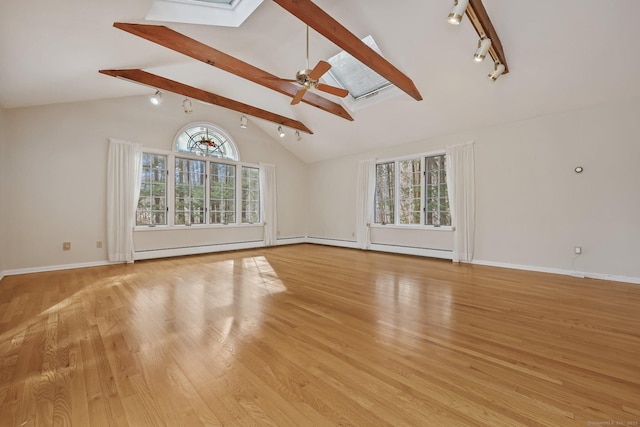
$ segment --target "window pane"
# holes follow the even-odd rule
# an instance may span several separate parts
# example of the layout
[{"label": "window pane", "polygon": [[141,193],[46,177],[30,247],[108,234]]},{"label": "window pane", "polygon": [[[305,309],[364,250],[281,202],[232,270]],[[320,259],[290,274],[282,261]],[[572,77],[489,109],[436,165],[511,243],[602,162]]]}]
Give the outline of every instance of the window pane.
[{"label": "window pane", "polygon": [[260,221],[260,197],[259,168],[242,167],[242,223],[256,223]]},{"label": "window pane", "polygon": [[205,203],[205,179],[206,163],[203,161],[179,158],[175,158],[175,196],[174,200],[175,204],[175,224],[180,224],[188,225],[205,223],[204,209]]},{"label": "window pane", "polygon": [[237,150],[234,143],[229,135],[221,129],[211,124],[202,123],[189,126],[180,133],[175,142],[176,151],[181,152],[185,152],[201,156],[215,157],[232,160],[238,160]]},{"label": "window pane", "polygon": [[420,201],[422,198],[421,175],[421,159],[411,159],[413,160],[402,161],[398,162],[399,168],[399,220],[400,224],[420,224]]},{"label": "window pane", "polygon": [[210,167],[210,223],[215,224],[236,222],[235,215],[235,201],[236,187],[235,182],[236,178],[236,166],[211,162]]},{"label": "window pane", "polygon": [[451,226],[451,218],[449,208],[448,192],[446,180],[445,155],[426,157],[427,172],[426,193],[426,224],[437,226],[444,225]]},{"label": "window pane", "polygon": [[142,168],[142,182],[140,190],[140,196],[136,213],[136,225],[166,225],[166,198],[167,184],[166,180],[167,172],[167,156],[143,153]]},{"label": "window pane", "polygon": [[375,206],[375,215],[374,222],[384,224],[393,224],[395,207],[394,203],[395,181],[395,165],[393,162],[376,164],[376,183]]}]

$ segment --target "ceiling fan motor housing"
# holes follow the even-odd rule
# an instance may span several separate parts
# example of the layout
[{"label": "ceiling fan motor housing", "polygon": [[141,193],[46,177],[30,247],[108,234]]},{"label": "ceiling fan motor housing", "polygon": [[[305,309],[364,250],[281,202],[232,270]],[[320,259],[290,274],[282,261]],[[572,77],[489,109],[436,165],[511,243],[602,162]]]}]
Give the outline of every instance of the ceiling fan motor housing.
[{"label": "ceiling fan motor housing", "polygon": [[305,70],[301,70],[296,73],[296,79],[297,83],[306,88],[310,88],[314,87],[317,83],[319,81],[315,81],[310,78],[309,75],[311,71],[310,69],[303,69]]}]

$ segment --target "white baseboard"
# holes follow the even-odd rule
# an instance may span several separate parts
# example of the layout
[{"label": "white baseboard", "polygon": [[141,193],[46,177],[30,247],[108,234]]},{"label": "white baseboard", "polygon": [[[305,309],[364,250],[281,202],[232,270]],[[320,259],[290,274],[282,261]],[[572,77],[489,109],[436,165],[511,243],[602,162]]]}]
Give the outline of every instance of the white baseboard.
[{"label": "white baseboard", "polygon": [[[420,256],[452,260],[452,251],[431,249],[396,245],[375,244],[371,244],[369,250],[383,252]],[[358,249],[357,242],[353,241],[337,239],[310,237],[307,237],[306,241],[307,243],[324,245]]]},{"label": "white baseboard", "polygon": [[[191,255],[245,249],[251,249],[265,247],[264,242],[262,240],[246,242],[159,250],[143,251],[135,253],[135,260],[140,260],[178,256]],[[472,260],[472,264],[539,272],[566,275],[577,277],[637,284],[640,284],[640,277],[584,272],[562,269],[479,260]],[[445,259],[452,259],[451,251],[418,248],[390,245],[372,244],[370,250]],[[119,264],[107,261],[98,261],[94,262],[47,266],[0,271],[0,280],[7,276],[81,268]],[[276,245],[284,245],[306,243],[340,247],[358,249],[356,241],[326,238],[310,237],[293,237],[277,239]]]},{"label": "white baseboard", "polygon": [[161,258],[210,253],[235,250],[250,249],[264,247],[264,243],[263,239],[258,241],[252,241],[235,243],[208,245],[187,247],[151,250],[135,252],[134,257],[135,260],[143,260]]},{"label": "white baseboard", "polygon": [[419,256],[443,259],[452,260],[452,251],[448,250],[443,250],[423,248],[405,246],[380,244],[371,244],[370,249],[376,251],[409,255]]},{"label": "white baseboard", "polygon": [[358,249],[356,241],[345,240],[339,239],[323,238],[311,237],[306,237],[306,243],[331,246],[343,247],[347,248]]},{"label": "white baseboard", "polygon": [[304,237],[296,237],[278,238],[275,245],[285,245],[298,244],[307,243],[307,238],[303,236]]},{"label": "white baseboard", "polygon": [[478,260],[472,260],[472,264],[482,265],[494,267],[506,268],[539,272],[572,276],[579,278],[586,278],[622,282],[636,284],[640,284],[640,278],[636,277],[596,273],[583,272],[571,270],[535,266],[515,264]]},{"label": "white baseboard", "polygon": [[[5,276],[27,274],[72,269],[93,267],[110,265],[117,264],[117,262],[101,261],[96,262],[80,263],[73,264],[57,265],[37,267],[33,267],[20,269],[7,270],[3,272]],[[0,276],[0,278],[4,276]]]}]

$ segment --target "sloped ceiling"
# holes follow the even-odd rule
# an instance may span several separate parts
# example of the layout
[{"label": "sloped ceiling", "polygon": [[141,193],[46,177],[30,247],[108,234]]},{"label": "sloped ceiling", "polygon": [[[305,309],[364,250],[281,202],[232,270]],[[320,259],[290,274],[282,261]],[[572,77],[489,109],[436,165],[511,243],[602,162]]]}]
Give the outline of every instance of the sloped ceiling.
[{"label": "sloped ceiling", "polygon": [[[360,0],[318,0],[314,2],[360,38],[372,33],[384,56],[413,80],[425,99],[419,102],[405,94],[352,113],[356,121],[350,122],[304,104],[291,107],[290,98],[111,27],[114,21],[143,23],[152,0],[119,0],[101,1],[71,0],[52,2],[28,0],[1,3],[0,15],[0,106],[9,108],[148,94],[151,89],[99,74],[98,69],[139,68],[304,122],[314,133],[297,142],[291,131],[284,140],[277,137],[274,124],[252,119],[251,124],[259,126],[306,163],[414,141],[473,128],[483,127],[640,95],[640,27],[632,19],[640,15],[639,0],[582,0],[578,2],[491,0],[483,1],[503,44],[511,72],[492,83],[486,77],[492,66],[489,60],[477,65],[472,59],[478,37],[466,17],[458,28],[445,23],[452,1],[407,0],[400,2]],[[270,0],[265,0],[239,28],[167,23],[169,27],[281,77],[292,78],[305,64],[305,25]],[[311,31],[311,63],[331,57],[341,49]],[[175,114],[183,114],[177,102]]]}]

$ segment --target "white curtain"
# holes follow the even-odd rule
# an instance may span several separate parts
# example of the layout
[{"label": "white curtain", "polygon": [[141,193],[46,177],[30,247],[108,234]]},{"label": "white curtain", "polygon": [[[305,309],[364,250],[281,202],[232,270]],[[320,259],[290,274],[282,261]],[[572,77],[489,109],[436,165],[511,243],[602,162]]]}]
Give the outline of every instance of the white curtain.
[{"label": "white curtain", "polygon": [[110,139],[108,156],[107,179],[107,245],[109,261],[118,262],[134,262],[133,230],[135,225],[135,215],[140,191],[142,164],[142,150],[141,145],[115,139]]},{"label": "white curtain", "polygon": [[263,213],[264,229],[264,240],[265,246],[270,246],[275,244],[277,239],[277,224],[276,189],[276,175],[275,166],[271,164],[259,163],[260,175],[261,201],[261,208]]},{"label": "white curtain", "polygon": [[370,226],[373,216],[373,212],[375,185],[375,159],[361,160],[358,165],[356,205],[356,224],[357,246],[361,249],[368,249],[371,243],[370,234]]},{"label": "white curtain", "polygon": [[475,227],[475,183],[474,160],[474,142],[446,147],[446,158],[447,180],[450,202],[450,208],[454,229],[453,262],[472,262],[474,251]]}]

